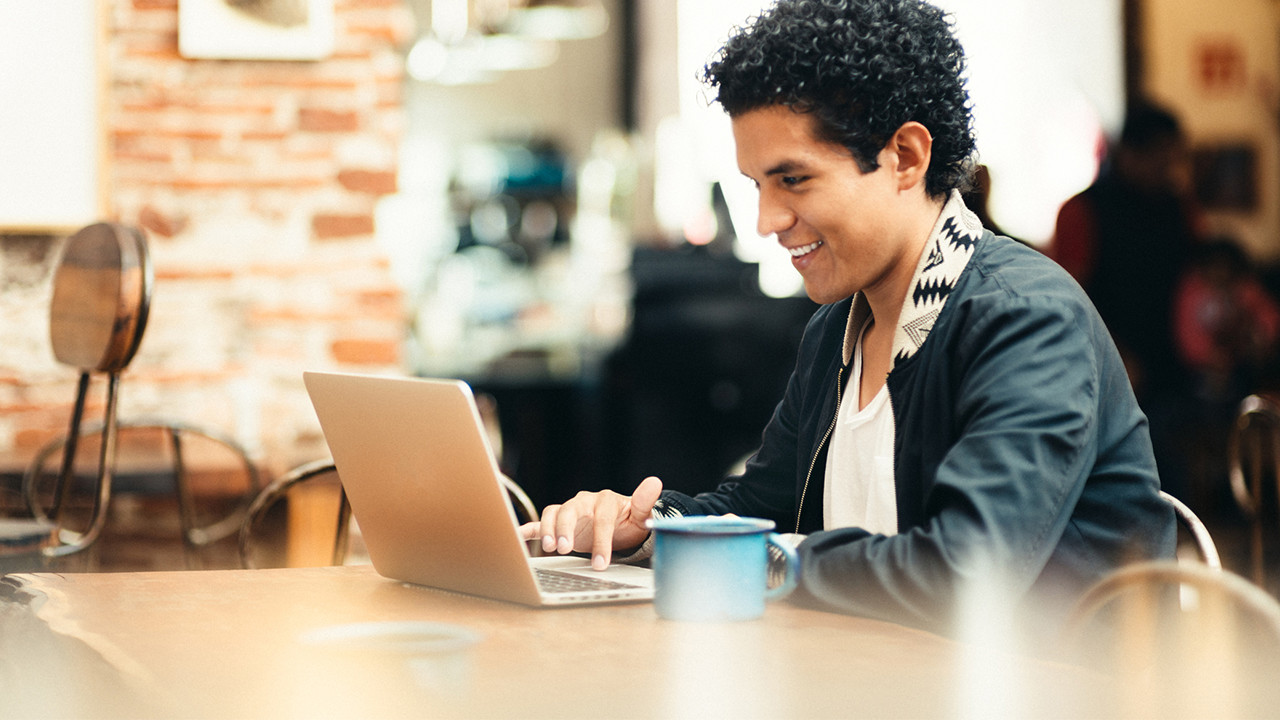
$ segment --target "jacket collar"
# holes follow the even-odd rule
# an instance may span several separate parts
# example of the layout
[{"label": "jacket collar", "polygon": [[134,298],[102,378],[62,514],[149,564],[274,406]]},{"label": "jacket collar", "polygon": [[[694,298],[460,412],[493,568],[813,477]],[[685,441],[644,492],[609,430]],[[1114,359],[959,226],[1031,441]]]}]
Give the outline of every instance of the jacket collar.
[{"label": "jacket collar", "polygon": [[[893,342],[894,367],[912,357],[924,343],[962,272],[966,267],[983,232],[981,221],[964,205],[959,190],[952,190],[922,253],[900,315]],[[858,293],[854,297],[845,333],[843,348],[843,362],[847,367],[851,362],[858,335],[870,313],[870,308],[862,294]]]}]

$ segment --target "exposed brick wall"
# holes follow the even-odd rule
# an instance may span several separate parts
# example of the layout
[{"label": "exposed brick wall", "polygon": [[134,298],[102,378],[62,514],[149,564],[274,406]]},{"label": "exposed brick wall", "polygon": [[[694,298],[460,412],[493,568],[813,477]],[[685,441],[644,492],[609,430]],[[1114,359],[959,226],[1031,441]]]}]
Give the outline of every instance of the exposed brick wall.
[{"label": "exposed brick wall", "polygon": [[[145,228],[150,239],[157,277],[148,331],[122,386],[121,411],[124,416],[159,415],[212,426],[243,441],[271,468],[279,470],[324,452],[301,382],[302,369],[333,368],[373,372],[404,372],[402,294],[374,237],[375,204],[397,189],[399,141],[403,130],[401,50],[413,31],[413,18],[403,0],[335,0],[337,36],[334,56],[318,62],[187,60],[178,55],[178,0],[110,0],[107,120],[111,218]],[[48,348],[46,310],[57,241],[6,238],[0,301],[5,326],[0,358],[0,457],[22,458],[64,426],[74,390],[74,372],[56,365]]]}]

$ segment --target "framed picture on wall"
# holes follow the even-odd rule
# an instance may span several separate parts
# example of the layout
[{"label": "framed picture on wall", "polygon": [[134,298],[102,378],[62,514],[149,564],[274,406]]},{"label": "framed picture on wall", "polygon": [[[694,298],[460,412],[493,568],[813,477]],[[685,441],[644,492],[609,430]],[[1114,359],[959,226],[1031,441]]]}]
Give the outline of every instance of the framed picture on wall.
[{"label": "framed picture on wall", "polygon": [[315,60],[327,57],[333,52],[334,36],[333,0],[179,0],[179,51],[183,57],[205,59]]}]

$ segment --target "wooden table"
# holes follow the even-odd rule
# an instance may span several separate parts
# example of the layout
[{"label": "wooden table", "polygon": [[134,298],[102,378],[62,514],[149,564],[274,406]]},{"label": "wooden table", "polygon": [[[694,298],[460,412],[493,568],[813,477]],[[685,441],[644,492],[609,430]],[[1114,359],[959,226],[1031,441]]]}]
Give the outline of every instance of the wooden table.
[{"label": "wooden table", "polygon": [[[543,611],[390,581],[365,567],[96,574],[14,574],[0,583],[0,717],[372,718],[391,717],[735,717],[1079,717],[1100,715],[1097,677],[1076,668],[1029,660],[878,621],[773,604],[759,620],[728,624],[687,624],[658,619],[649,603]],[[354,648],[315,642],[314,633],[355,622],[437,622],[471,635],[474,642],[450,650],[406,652],[385,648]]]}]

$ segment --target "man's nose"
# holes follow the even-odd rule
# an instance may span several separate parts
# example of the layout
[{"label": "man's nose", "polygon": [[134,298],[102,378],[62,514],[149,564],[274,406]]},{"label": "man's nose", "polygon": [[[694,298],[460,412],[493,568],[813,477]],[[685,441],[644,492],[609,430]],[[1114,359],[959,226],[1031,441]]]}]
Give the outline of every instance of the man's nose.
[{"label": "man's nose", "polygon": [[795,223],[795,215],[786,205],[774,198],[772,193],[762,192],[759,198],[758,220],[757,231],[761,237],[765,237],[783,232],[789,229]]}]

